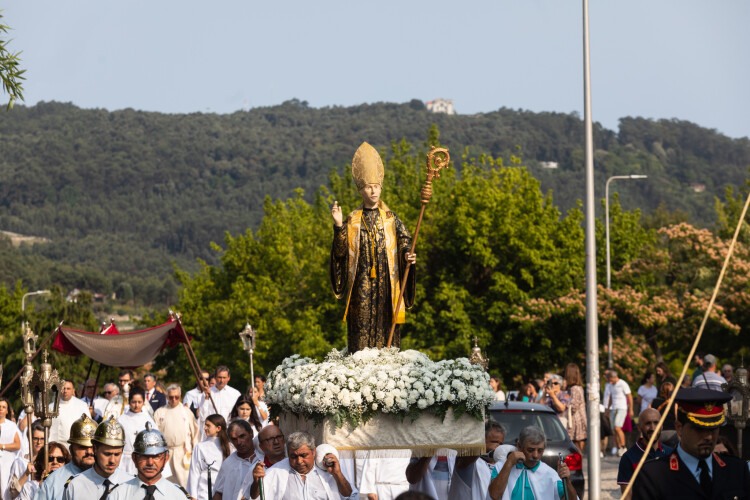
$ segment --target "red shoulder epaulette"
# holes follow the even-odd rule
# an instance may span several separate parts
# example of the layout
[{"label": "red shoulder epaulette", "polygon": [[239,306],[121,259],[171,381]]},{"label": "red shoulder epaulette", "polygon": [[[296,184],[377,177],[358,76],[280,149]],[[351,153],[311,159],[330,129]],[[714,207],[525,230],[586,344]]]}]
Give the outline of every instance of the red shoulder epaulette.
[{"label": "red shoulder epaulette", "polygon": [[673,453],[670,457],[670,470],[674,471],[678,471],[679,469],[679,463],[677,455],[677,453]]},{"label": "red shoulder epaulette", "polygon": [[717,453],[713,453],[713,456],[717,463],[720,467],[725,467],[726,464],[720,459]]}]

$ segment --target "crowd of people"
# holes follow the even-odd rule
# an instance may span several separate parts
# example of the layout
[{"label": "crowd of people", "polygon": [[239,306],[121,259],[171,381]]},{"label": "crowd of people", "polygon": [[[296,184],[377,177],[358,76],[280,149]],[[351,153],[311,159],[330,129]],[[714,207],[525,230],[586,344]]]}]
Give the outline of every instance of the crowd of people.
[{"label": "crowd of people", "polygon": [[[264,391],[265,378],[260,374],[245,395],[230,385],[230,369],[221,365],[212,372],[202,371],[200,384],[184,393],[178,384],[162,385],[151,372],[137,380],[131,370],[121,370],[117,383],[104,383],[99,397],[95,380],[86,380],[77,398],[73,381],[63,382],[59,414],[49,427],[48,463],[44,465],[44,426],[33,414],[28,418],[21,412],[15,424],[11,402],[0,397],[0,496],[5,500],[184,498],[219,500],[258,499],[263,491],[265,499],[328,499],[373,500],[412,499],[455,500],[537,498],[576,498],[568,467],[563,461],[554,469],[541,460],[547,441],[543,429],[533,426],[523,428],[514,443],[505,443],[506,429],[492,419],[485,424],[486,455],[467,457],[450,454],[421,458],[402,453],[387,455],[356,454],[357,459],[341,457],[335,448],[319,443],[308,433],[294,429],[283,429],[270,419]],[[658,363],[652,372],[645,373],[636,392],[613,370],[605,371],[606,384],[602,398],[602,430],[611,429],[614,453],[621,457],[618,481],[624,491],[640,458],[647,452],[649,459],[677,457],[688,464],[692,457],[705,455],[698,444],[686,442],[686,429],[692,426],[714,430],[723,395],[716,390],[734,371],[726,364],[718,375],[716,358],[709,354],[699,356],[690,394],[682,397],[682,406],[706,409],[685,413],[666,405],[676,380],[665,363]],[[586,400],[579,366],[570,362],[561,373],[546,373],[543,378],[522,384],[518,391],[503,392],[501,379],[493,374],[490,380],[498,402],[507,399],[544,404],[554,412],[582,454],[587,437]],[[730,442],[716,438],[710,452],[722,453],[722,464],[735,452]],[[670,415],[653,447],[645,451],[662,413]],[[639,436],[634,446],[627,448],[625,436],[630,422],[635,422]]]}]

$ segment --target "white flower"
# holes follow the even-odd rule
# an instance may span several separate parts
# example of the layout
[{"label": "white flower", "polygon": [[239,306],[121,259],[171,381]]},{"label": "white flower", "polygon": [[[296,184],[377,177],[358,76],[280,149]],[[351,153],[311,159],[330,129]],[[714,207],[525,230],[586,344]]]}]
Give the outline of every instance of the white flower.
[{"label": "white flower", "polygon": [[427,406],[427,400],[422,398],[417,401],[417,405],[419,409],[425,409]]}]

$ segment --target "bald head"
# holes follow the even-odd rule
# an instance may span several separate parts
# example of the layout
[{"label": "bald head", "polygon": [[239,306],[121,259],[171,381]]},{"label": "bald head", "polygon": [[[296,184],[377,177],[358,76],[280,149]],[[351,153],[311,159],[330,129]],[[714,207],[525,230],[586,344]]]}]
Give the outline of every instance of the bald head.
[{"label": "bald head", "polygon": [[273,463],[283,460],[285,457],[285,442],[283,434],[278,426],[274,425],[269,425],[262,428],[258,435],[258,441],[261,449],[269,460]]},{"label": "bald head", "polygon": [[[641,437],[644,441],[646,445],[654,432],[661,417],[661,416],[658,410],[651,408],[646,408],[639,414],[638,426],[641,433]],[[657,444],[656,439],[654,444]]]}]

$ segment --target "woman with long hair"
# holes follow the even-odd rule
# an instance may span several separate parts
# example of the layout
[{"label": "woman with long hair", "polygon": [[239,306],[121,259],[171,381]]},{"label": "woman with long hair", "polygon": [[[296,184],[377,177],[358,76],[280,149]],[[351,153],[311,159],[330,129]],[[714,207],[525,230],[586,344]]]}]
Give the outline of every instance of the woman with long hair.
[{"label": "woman with long hair", "polygon": [[655,365],[656,381],[656,386],[660,388],[664,382],[671,382],[674,386],[676,383],[676,378],[672,373],[668,365],[664,361],[660,361]]},{"label": "woman with long hair", "polygon": [[574,363],[568,363],[564,372],[567,392],[570,396],[570,417],[568,420],[568,430],[571,439],[578,448],[580,453],[583,454],[585,442],[587,439],[587,421],[585,399],[579,367]]},{"label": "woman with long hair", "polygon": [[187,486],[187,490],[191,497],[198,499],[209,499],[208,477],[210,473],[212,488],[215,483],[217,475],[222,463],[232,452],[230,442],[226,431],[227,425],[224,417],[218,414],[213,414],[207,417],[204,426],[206,438],[195,446],[192,453]]},{"label": "woman with long hair", "polygon": [[34,471],[32,477],[24,483],[17,500],[33,500],[42,481],[53,472],[71,461],[70,454],[65,446],[55,441],[48,443],[48,455],[49,459],[47,471],[44,468],[44,453],[38,453],[34,461]]},{"label": "woman with long hair", "polygon": [[253,437],[256,437],[262,428],[263,424],[253,401],[244,397],[239,397],[236,402],[230,413],[229,420],[230,423],[235,420],[240,419],[244,420],[250,423],[253,430]]},{"label": "woman with long hair", "polygon": [[658,396],[658,391],[655,385],[655,374],[647,371],[643,378],[640,386],[637,391],[636,405],[638,406],[640,412],[650,407],[652,400]]},{"label": "woman with long hair", "polygon": [[0,486],[0,498],[5,497],[8,486],[10,473],[12,465],[17,455],[17,452],[21,447],[20,431],[14,422],[10,420],[9,415],[11,408],[8,398],[0,397],[0,476],[3,480]]}]

